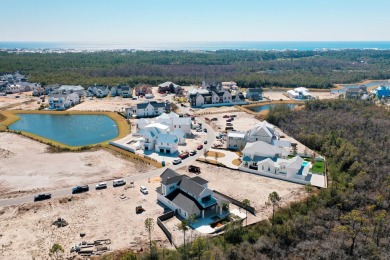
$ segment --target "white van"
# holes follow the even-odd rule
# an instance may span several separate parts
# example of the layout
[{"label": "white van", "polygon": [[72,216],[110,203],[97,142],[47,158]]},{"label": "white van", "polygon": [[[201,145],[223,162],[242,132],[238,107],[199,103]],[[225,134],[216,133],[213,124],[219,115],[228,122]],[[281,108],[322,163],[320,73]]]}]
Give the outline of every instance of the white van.
[{"label": "white van", "polygon": [[117,179],[119,180],[114,180],[113,183],[113,187],[121,186],[126,184],[126,181],[122,179]]}]

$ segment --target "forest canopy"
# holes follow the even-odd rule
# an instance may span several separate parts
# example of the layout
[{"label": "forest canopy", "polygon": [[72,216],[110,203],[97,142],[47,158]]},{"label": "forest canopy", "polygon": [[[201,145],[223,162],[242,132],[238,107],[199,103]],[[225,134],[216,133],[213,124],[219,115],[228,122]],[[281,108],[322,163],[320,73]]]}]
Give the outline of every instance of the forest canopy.
[{"label": "forest canopy", "polygon": [[185,51],[142,51],[120,50],[111,51],[72,53],[16,53],[0,52],[0,74],[17,71],[21,71],[29,75],[30,82],[42,82],[48,84],[79,84],[85,87],[94,83],[111,85],[118,84],[131,84],[144,83],[156,85],[166,81],[172,81],[181,85],[198,84],[204,80],[234,81],[243,87],[303,87],[329,89],[336,83],[353,83],[368,79],[383,79],[390,78],[390,50],[352,50],[330,51],[262,51],[228,50],[195,52]]}]

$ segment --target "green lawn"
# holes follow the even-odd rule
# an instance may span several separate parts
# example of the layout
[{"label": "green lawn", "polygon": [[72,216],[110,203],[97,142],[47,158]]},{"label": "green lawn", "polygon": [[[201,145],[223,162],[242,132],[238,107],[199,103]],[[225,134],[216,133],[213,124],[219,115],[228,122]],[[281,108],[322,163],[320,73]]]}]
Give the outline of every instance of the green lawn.
[{"label": "green lawn", "polygon": [[325,162],[323,161],[319,161],[315,162],[311,170],[311,171],[315,173],[319,173],[324,174],[325,168]]}]

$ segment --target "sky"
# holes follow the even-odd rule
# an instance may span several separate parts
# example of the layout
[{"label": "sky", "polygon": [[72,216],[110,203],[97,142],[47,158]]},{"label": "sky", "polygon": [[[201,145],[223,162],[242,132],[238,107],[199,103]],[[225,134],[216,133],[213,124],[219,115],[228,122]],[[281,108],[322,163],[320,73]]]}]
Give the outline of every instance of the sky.
[{"label": "sky", "polygon": [[390,41],[390,21],[388,13],[390,6],[390,0],[133,0],[0,0],[2,12],[0,23],[0,41],[74,42],[115,42],[119,43],[140,42],[192,42],[215,41]]}]

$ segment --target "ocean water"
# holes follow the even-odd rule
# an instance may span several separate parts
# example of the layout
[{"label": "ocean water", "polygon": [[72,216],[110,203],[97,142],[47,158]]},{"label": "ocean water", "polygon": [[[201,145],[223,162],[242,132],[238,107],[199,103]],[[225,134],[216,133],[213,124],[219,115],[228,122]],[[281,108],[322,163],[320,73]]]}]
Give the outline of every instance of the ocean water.
[{"label": "ocean water", "polygon": [[240,42],[177,42],[153,43],[149,42],[143,43],[114,43],[60,42],[0,42],[0,49],[63,49],[86,50],[113,50],[124,49],[147,50],[188,50],[192,51],[199,50],[222,50],[226,49],[233,50],[276,50],[280,51],[287,50],[329,50],[352,49],[382,49],[380,50],[390,49],[390,42],[384,41],[365,41],[338,42],[334,41],[311,42],[283,41],[266,41],[258,42],[254,41],[248,42]]},{"label": "ocean water", "polygon": [[106,141],[115,138],[118,134],[118,129],[116,123],[109,117],[105,115],[65,115],[43,114],[18,114],[20,119],[8,127],[12,130],[29,132],[55,141],[72,146],[81,146],[94,144]]}]

